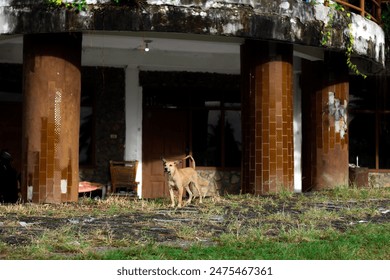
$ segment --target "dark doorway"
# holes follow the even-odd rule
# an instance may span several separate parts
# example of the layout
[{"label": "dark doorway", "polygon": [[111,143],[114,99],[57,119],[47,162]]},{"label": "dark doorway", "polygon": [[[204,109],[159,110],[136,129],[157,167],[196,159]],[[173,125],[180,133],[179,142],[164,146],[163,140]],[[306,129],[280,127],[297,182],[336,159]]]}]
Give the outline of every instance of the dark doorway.
[{"label": "dark doorway", "polygon": [[[168,195],[168,188],[165,184],[165,178],[162,165],[161,155],[168,159],[181,159],[190,154],[194,157],[197,168],[205,170],[210,169],[241,169],[241,100],[238,80],[238,76],[200,73],[163,72],[141,72],[140,82],[143,87],[143,185],[142,196],[148,198],[162,197]],[[188,166],[190,161],[182,163]]]},{"label": "dark doorway", "polygon": [[188,138],[186,133],[188,124],[188,113],[182,110],[175,110],[153,109],[149,108],[144,110],[143,127],[143,181],[142,198],[155,198],[169,196],[169,190],[166,181],[161,158],[162,156],[167,159],[180,159],[184,158],[188,149]]}]

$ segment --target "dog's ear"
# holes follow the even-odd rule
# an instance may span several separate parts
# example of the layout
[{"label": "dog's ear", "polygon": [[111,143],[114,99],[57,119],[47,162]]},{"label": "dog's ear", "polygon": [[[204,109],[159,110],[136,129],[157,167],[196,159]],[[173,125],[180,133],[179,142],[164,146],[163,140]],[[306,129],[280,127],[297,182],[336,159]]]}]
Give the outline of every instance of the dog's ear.
[{"label": "dog's ear", "polygon": [[164,157],[162,155],[160,158],[165,164],[166,161]]}]

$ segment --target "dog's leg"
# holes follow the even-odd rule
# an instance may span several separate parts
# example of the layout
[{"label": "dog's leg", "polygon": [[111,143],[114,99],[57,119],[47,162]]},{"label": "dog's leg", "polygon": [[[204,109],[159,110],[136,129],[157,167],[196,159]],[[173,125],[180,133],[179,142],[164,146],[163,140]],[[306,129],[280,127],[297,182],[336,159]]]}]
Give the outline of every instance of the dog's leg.
[{"label": "dog's leg", "polygon": [[189,197],[187,201],[187,204],[190,204],[192,200],[193,196],[193,194],[190,189],[190,186],[188,185],[187,184],[186,189],[189,195]]},{"label": "dog's leg", "polygon": [[202,201],[202,193],[199,186],[198,181],[196,178],[193,182],[195,186],[195,187],[197,190],[199,194],[199,202],[201,205]]},{"label": "dog's leg", "polygon": [[175,203],[174,192],[172,188],[170,186],[169,190],[171,201],[171,207],[173,208],[175,207]]},{"label": "dog's leg", "polygon": [[181,208],[182,206],[182,199],[184,188],[185,187],[182,186],[178,187],[178,208]]}]

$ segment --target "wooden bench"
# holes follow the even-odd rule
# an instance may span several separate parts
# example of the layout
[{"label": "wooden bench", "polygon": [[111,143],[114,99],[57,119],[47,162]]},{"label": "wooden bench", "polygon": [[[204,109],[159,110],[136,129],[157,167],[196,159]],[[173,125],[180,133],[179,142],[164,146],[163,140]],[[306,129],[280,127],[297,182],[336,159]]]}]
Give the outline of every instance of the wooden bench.
[{"label": "wooden bench", "polygon": [[111,194],[118,194],[135,195],[137,194],[138,186],[139,182],[136,182],[136,176],[138,164],[138,160],[128,161],[112,161],[111,159],[110,164],[111,186]]}]

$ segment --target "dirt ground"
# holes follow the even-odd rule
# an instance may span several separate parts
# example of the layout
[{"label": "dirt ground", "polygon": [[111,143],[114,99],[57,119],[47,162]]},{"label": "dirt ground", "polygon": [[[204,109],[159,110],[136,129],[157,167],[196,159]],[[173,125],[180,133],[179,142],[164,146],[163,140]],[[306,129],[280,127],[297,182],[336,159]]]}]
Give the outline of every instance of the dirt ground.
[{"label": "dirt ground", "polygon": [[156,243],[186,247],[195,242],[199,243],[212,244],[221,235],[227,233],[241,235],[253,229],[261,229],[263,234],[268,236],[277,235],[282,230],[306,227],[313,229],[324,229],[331,228],[343,231],[360,223],[390,223],[390,199],[373,199],[340,201],[336,199],[323,201],[312,198],[308,195],[297,195],[287,198],[274,197],[246,198],[238,197],[223,198],[217,202],[207,199],[204,204],[200,205],[196,203],[180,209],[170,209],[168,201],[150,206],[150,202],[145,202],[126,200],[120,205],[95,203],[60,206],[43,206],[46,210],[36,210],[40,206],[23,205],[16,207],[0,206],[0,242],[16,246],[27,245],[48,232],[58,230],[62,228],[70,228],[85,237],[96,238],[96,232],[109,234],[112,245],[117,240],[128,240],[139,243],[152,241]]}]

